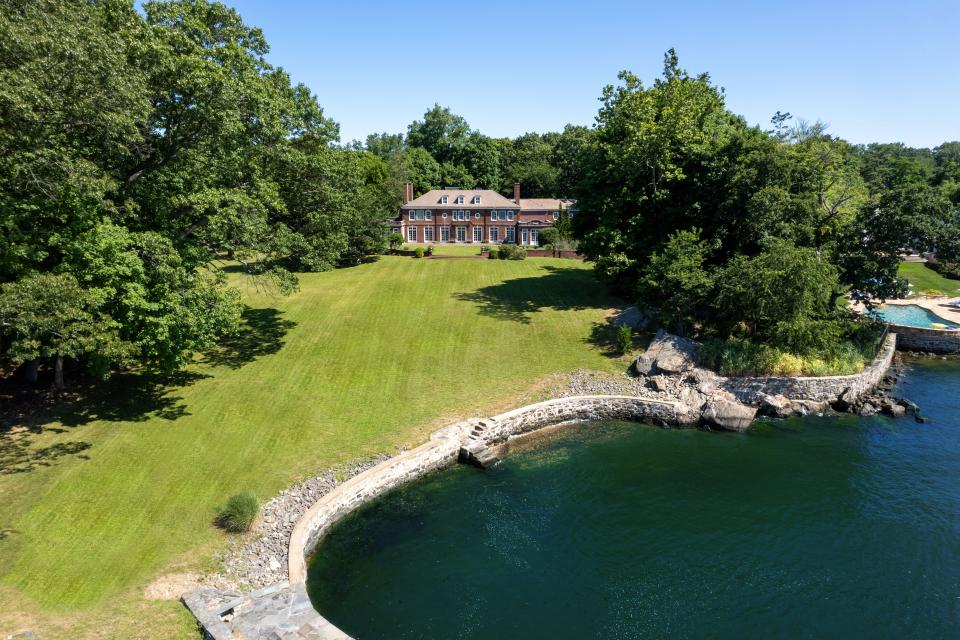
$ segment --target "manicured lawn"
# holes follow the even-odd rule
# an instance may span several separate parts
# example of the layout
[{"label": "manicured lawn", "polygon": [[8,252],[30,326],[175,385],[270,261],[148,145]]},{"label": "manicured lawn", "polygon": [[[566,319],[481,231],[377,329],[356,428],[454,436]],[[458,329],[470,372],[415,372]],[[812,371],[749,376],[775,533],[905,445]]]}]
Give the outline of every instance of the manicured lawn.
[{"label": "manicured lawn", "polygon": [[581,262],[569,260],[484,261],[432,260],[393,257],[355,268],[302,276],[300,292],[289,298],[270,297],[249,289],[246,333],[183,375],[179,385],[164,385],[136,376],[119,377],[98,393],[36,421],[34,432],[0,441],[0,603],[0,635],[31,627],[40,638],[111,637],[195,637],[189,616],[176,601],[144,601],[143,588],[162,574],[210,568],[212,552],[224,545],[227,537],[210,525],[216,509],[230,494],[249,489],[266,499],[295,481],[319,470],[421,441],[431,429],[459,417],[488,414],[540,393],[536,384],[550,373],[580,368],[622,370],[627,360],[610,358],[591,340],[597,326],[615,305]]},{"label": "manicured lawn", "polygon": [[[433,245],[435,255],[475,256],[480,256],[480,245],[468,244],[435,244]],[[418,246],[424,247],[425,252],[429,245],[424,244],[416,245],[405,245],[405,248],[412,248]]]},{"label": "manicured lawn", "polygon": [[960,281],[946,278],[927,266],[923,263],[909,263],[905,262],[900,264],[899,271],[900,276],[908,280],[912,287],[911,292],[917,294],[929,289],[937,289],[949,295],[957,295],[960,291]]}]

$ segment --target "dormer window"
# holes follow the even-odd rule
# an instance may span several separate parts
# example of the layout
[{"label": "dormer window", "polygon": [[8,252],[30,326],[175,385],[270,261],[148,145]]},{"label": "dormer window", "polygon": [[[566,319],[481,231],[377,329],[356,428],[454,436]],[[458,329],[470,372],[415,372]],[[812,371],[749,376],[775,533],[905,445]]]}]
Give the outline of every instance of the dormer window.
[{"label": "dormer window", "polygon": [[475,195],[472,201],[473,204],[480,204],[481,202],[481,196],[479,195]]},{"label": "dormer window", "polygon": [[463,204],[464,202],[464,196],[460,195],[461,196],[457,196],[455,203],[458,204]]},{"label": "dormer window", "polygon": [[441,196],[440,204],[447,204],[448,202],[448,196],[446,195],[442,195],[444,196]]}]

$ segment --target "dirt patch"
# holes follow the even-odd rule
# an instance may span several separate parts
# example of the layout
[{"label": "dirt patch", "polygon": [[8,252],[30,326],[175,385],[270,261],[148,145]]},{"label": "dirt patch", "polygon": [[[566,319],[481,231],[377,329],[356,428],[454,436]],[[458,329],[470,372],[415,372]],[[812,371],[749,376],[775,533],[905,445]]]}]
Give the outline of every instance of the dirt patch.
[{"label": "dirt patch", "polygon": [[147,586],[144,593],[144,597],[149,600],[175,600],[180,598],[184,594],[201,586],[201,576],[196,573],[172,573],[159,577]]}]

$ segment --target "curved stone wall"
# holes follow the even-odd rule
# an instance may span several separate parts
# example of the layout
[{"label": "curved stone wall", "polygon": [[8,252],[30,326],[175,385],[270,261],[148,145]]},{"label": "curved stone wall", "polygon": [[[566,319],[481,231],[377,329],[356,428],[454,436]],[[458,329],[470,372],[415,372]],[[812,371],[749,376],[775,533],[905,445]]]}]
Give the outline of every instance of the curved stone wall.
[{"label": "curved stone wall", "polygon": [[481,439],[488,445],[504,441],[508,437],[563,422],[610,419],[624,419],[653,421],[663,424],[694,424],[699,417],[682,403],[646,399],[627,396],[581,396],[549,400],[520,408],[490,418],[456,423],[433,433],[427,443],[398,455],[345,482],[324,496],[306,511],[292,532],[289,547],[289,580],[292,584],[306,580],[306,558],[324,534],[341,518],[362,504],[398,486],[455,462],[472,429],[482,421],[486,426]]},{"label": "curved stone wall", "polygon": [[899,347],[904,350],[946,354],[960,354],[960,331],[950,331],[895,325],[891,325],[891,331],[895,331],[899,337]]},{"label": "curved stone wall", "polygon": [[899,326],[887,335],[880,351],[873,361],[860,373],[842,376],[806,377],[780,377],[776,376],[723,378],[720,386],[734,395],[742,402],[758,406],[766,395],[781,395],[792,400],[809,400],[817,402],[832,402],[851,389],[851,396],[859,397],[877,386],[890,366],[898,344]]}]

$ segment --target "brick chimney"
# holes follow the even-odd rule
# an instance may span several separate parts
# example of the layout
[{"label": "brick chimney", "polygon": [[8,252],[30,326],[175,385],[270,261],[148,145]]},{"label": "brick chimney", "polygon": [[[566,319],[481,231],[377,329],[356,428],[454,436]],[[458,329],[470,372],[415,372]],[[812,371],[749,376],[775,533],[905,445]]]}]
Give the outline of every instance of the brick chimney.
[{"label": "brick chimney", "polygon": [[407,204],[409,202],[413,199],[413,188],[412,183],[408,182],[404,184],[404,189],[403,204]]},{"label": "brick chimney", "polygon": [[515,203],[519,205],[520,201],[520,184],[519,182],[515,182],[514,187],[514,199]]}]

